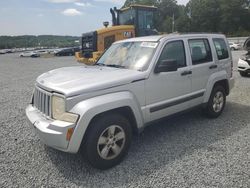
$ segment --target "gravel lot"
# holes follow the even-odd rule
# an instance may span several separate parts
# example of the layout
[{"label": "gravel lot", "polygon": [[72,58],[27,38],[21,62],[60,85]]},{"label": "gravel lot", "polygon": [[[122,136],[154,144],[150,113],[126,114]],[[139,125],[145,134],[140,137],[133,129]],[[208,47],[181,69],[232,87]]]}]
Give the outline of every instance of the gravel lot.
[{"label": "gravel lot", "polygon": [[[134,137],[129,154],[121,164],[107,171],[101,171],[92,168],[83,161],[80,154],[73,155],[54,150],[43,145],[34,133],[25,117],[25,108],[30,99],[36,77],[45,71],[64,66],[78,66],[73,57],[51,58],[19,58],[17,54],[0,55],[0,173],[0,187],[199,187],[250,187],[250,78],[242,78],[235,69],[236,86],[229,97],[224,113],[217,119],[208,119],[202,116],[198,110],[187,113],[175,118],[162,121],[146,128],[142,135]],[[239,57],[243,52],[233,52],[235,65]]]}]

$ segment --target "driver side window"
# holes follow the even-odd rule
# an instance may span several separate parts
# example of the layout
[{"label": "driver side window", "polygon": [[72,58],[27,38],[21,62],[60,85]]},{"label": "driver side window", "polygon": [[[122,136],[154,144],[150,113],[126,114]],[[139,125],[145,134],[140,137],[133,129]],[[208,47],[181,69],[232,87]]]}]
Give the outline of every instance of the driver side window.
[{"label": "driver side window", "polygon": [[158,61],[158,65],[162,65],[164,63],[172,61],[176,61],[178,66],[178,68],[185,67],[186,65],[186,58],[184,45],[183,41],[179,40],[180,41],[174,41],[167,43],[162,51],[162,52]]}]

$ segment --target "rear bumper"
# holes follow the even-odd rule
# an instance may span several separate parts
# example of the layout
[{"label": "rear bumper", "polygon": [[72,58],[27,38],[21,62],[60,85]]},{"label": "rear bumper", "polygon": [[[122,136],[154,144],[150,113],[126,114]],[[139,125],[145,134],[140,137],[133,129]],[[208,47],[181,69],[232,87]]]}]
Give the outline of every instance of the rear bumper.
[{"label": "rear bumper", "polygon": [[30,123],[35,130],[42,142],[49,146],[62,151],[71,152],[68,149],[69,141],[66,140],[66,138],[67,132],[69,128],[74,128],[75,124],[63,121],[60,121],[46,118],[44,115],[31,105],[29,105],[26,109],[26,113],[27,117],[30,122]]}]

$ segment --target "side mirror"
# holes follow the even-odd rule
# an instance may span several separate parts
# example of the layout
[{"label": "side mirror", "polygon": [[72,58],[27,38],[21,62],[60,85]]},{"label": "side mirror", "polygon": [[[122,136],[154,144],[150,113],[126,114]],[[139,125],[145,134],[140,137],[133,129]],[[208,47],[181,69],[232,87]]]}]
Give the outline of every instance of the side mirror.
[{"label": "side mirror", "polygon": [[172,59],[167,59],[169,60],[162,60],[156,67],[154,72],[156,73],[165,72],[172,72],[177,71],[178,67],[177,61]]}]

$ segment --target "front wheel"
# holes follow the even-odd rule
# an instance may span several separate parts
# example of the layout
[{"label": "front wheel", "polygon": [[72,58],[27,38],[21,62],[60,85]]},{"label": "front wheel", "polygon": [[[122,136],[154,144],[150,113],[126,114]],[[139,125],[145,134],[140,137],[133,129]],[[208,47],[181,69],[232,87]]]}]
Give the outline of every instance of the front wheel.
[{"label": "front wheel", "polygon": [[86,158],[93,167],[100,169],[107,169],[112,167],[120,163],[128,151],[129,147],[131,141],[132,133],[131,127],[128,120],[122,116],[118,114],[106,114],[105,116],[101,116],[95,120],[89,125],[90,127],[87,132],[86,139],[84,145],[84,150],[85,150],[84,154]]},{"label": "front wheel", "polygon": [[224,87],[223,87],[220,85],[216,85],[213,89],[206,107],[205,109],[205,113],[206,113],[208,117],[213,118],[217,118],[223,111],[225,106],[226,100],[226,95]]}]

